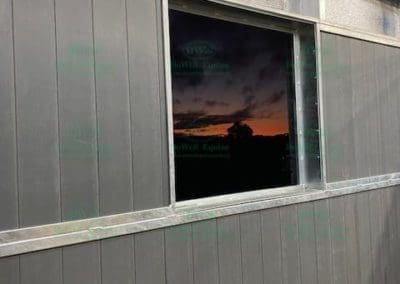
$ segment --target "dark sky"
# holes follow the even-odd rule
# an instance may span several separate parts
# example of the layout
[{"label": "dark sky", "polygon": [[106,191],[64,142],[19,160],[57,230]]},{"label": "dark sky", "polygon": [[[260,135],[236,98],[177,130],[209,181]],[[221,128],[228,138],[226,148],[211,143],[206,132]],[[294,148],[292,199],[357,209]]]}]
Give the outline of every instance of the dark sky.
[{"label": "dark sky", "polygon": [[249,125],[253,130],[255,135],[274,135],[288,132],[288,87],[291,83],[290,73],[292,42],[291,35],[279,32],[264,29],[171,10],[170,15],[170,30],[174,123],[175,133],[183,133],[189,135],[225,135],[227,130],[235,121],[241,121]]}]

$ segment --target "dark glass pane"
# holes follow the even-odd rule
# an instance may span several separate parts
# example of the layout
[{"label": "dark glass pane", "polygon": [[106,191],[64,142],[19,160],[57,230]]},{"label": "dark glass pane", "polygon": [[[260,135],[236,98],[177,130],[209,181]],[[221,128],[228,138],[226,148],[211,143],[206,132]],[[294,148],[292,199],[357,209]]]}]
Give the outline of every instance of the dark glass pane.
[{"label": "dark glass pane", "polygon": [[182,12],[170,10],[171,67],[172,79],[176,183],[177,201],[239,192],[292,185],[297,183],[296,141],[294,135],[294,101],[292,75],[292,35],[284,33]]}]

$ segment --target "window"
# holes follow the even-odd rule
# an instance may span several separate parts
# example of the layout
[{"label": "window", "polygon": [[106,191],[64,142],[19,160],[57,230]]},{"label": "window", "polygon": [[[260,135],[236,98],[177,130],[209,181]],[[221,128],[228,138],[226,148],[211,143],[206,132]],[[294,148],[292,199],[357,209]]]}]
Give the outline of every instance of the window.
[{"label": "window", "polygon": [[293,34],[191,13],[169,9],[172,92],[175,171],[175,192],[177,201],[255,190],[289,186],[298,184],[297,144],[295,130],[295,95],[293,77]]}]

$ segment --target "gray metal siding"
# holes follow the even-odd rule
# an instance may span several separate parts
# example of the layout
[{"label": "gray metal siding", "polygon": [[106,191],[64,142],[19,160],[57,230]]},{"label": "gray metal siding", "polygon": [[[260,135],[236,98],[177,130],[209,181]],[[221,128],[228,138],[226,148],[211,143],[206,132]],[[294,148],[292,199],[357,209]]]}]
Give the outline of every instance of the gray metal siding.
[{"label": "gray metal siding", "polygon": [[59,120],[60,142],[59,147],[61,178],[61,199],[63,220],[70,220],[77,219],[75,212],[81,208],[82,214],[91,217],[98,216],[98,148],[96,131],[97,127],[94,63],[92,14],[91,0],[73,0],[71,1],[56,1],[56,24],[57,46],[57,66],[59,109]]},{"label": "gray metal siding", "polygon": [[161,0],[82,1],[48,0],[0,0],[0,29],[1,35],[0,52],[0,130],[0,176],[2,197],[0,201],[0,229],[7,229],[66,221],[159,207],[168,205],[168,182],[164,76],[162,56]]},{"label": "gray metal siding", "polygon": [[199,283],[336,283],[397,283],[400,278],[398,267],[400,258],[400,210],[398,205],[400,201],[400,187],[393,187],[329,199],[231,216],[132,235],[56,249],[32,253],[0,260],[0,283],[14,284],[27,283],[130,283],[142,284],[172,283],[176,284]]},{"label": "gray metal siding", "polygon": [[399,49],[359,40],[331,34],[322,33],[322,74],[324,103],[324,114],[326,139],[327,175],[329,182],[351,179],[396,172],[400,170],[400,142],[399,138],[400,128],[398,123],[400,110],[399,101],[400,79],[397,71],[400,66]]},{"label": "gray metal siding", "polygon": [[240,216],[229,216],[217,220],[218,228],[218,259],[219,261],[218,265],[219,271],[219,283],[230,284],[242,283],[243,279],[242,274],[242,247],[241,243],[240,220]]},{"label": "gray metal siding", "polygon": [[11,0],[0,0],[0,37],[1,39],[0,44],[0,134],[0,168],[0,191],[2,194],[0,201],[0,230],[18,227],[18,207],[17,184],[16,138],[15,103],[14,74],[13,32],[12,17],[11,13],[12,9]]},{"label": "gray metal siding", "polygon": [[163,145],[167,142],[163,140],[162,129],[167,125],[161,125],[164,112],[160,102],[160,84],[162,83],[159,65],[162,60],[159,56],[161,48],[162,33],[157,12],[160,8],[161,0],[150,1],[146,0],[127,0],[128,30],[129,46],[130,88],[131,92],[132,144],[133,155],[135,162],[133,166],[134,209],[139,210],[157,207],[168,204],[162,190],[168,190],[167,184],[163,184],[164,171],[168,171],[163,160],[167,157],[166,153],[162,153]]},{"label": "gray metal siding", "polygon": [[31,1],[15,0],[13,4],[15,75],[17,145],[18,152],[16,156],[18,167],[19,226],[29,226],[60,221],[60,209],[59,160],[56,147],[58,140],[57,107],[56,49],[55,42],[54,1],[47,0]]},{"label": "gray metal siding", "polygon": [[129,235],[116,238],[108,239],[101,241],[101,250],[100,252],[102,257],[101,264],[101,284],[112,284],[116,283],[127,284],[131,284],[135,283],[133,278],[134,264],[133,236]]},{"label": "gray metal siding", "polygon": [[125,1],[121,0],[116,1],[96,0],[93,7],[95,57],[96,73],[96,85],[99,157],[98,156],[99,172],[99,209],[100,215],[104,215],[129,211],[133,210],[132,171],[131,139],[128,59],[128,50],[127,41],[125,36],[127,31]]}]

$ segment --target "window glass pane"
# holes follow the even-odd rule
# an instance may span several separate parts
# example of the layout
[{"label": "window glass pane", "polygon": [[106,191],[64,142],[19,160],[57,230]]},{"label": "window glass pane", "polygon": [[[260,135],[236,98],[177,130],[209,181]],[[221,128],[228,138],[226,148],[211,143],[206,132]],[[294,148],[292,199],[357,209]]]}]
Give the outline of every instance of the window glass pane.
[{"label": "window glass pane", "polygon": [[294,101],[292,71],[292,62],[293,38],[290,34],[182,12],[170,10],[170,31],[175,163],[176,196],[178,201],[203,197],[297,184],[297,167],[294,128]]}]

